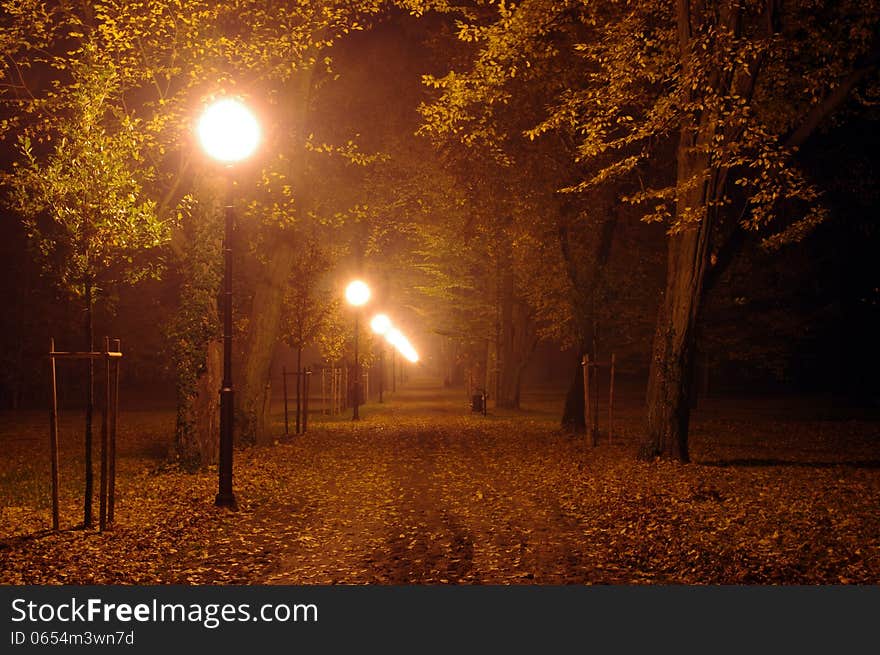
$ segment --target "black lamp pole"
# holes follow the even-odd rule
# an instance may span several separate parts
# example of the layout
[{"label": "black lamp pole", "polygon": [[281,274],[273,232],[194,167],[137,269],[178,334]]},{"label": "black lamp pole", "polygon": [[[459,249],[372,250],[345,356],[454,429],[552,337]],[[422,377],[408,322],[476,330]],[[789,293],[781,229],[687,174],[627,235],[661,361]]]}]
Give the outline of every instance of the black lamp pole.
[{"label": "black lamp pole", "polygon": [[220,437],[219,460],[219,489],[214,503],[218,506],[235,508],[236,504],[232,483],[233,473],[233,439],[234,395],[232,379],[232,255],[234,224],[233,184],[230,176],[227,183],[227,199],[225,209],[224,266],[223,319],[223,376],[220,392]]},{"label": "black lamp pole", "polygon": [[385,350],[384,346],[380,345],[379,354],[379,374],[378,378],[379,388],[379,402],[383,404],[383,391],[385,370],[384,361],[384,356]]}]

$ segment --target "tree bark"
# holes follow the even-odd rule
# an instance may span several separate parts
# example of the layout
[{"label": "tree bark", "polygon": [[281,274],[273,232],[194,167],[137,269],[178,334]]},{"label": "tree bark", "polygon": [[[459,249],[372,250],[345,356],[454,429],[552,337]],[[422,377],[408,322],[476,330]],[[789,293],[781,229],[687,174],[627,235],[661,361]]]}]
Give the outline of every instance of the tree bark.
[{"label": "tree bark", "polygon": [[174,445],[174,454],[177,462],[185,470],[192,472],[217,462],[219,445],[219,391],[221,387],[223,348],[219,323],[221,313],[219,295],[222,277],[221,254],[223,232],[220,200],[223,196],[220,179],[201,178],[196,180],[197,196],[205,198],[198,212],[178,235],[178,253],[181,278],[176,315],[168,335],[172,343],[176,377],[177,412]]},{"label": "tree bark", "polygon": [[[707,153],[717,132],[724,129],[712,112],[707,112],[682,127],[678,144],[676,177],[677,196],[675,212],[679,225],[668,239],[666,287],[659,309],[653,344],[646,398],[647,412],[646,432],[647,438],[640,451],[640,457],[689,461],[688,433],[694,372],[697,319],[701,304],[711,248],[713,220],[716,210],[713,205],[724,183],[724,172],[713,169]],[[692,40],[696,24],[708,18],[704,3],[690,0],[677,0],[678,33],[683,74],[687,77],[693,65]],[[719,19],[732,30],[738,30],[739,5],[726,2],[720,6]],[[747,89],[754,80],[748,75],[740,75],[729,82],[738,88]],[[720,74],[711,82],[720,85]]]},{"label": "tree bark", "polygon": [[274,349],[279,340],[284,290],[283,281],[287,279],[294,260],[294,247],[282,239],[278,239],[268,259],[266,268],[255,290],[244,357],[240,368],[244,377],[237,393],[238,407],[238,435],[242,444],[268,443],[271,439],[267,424],[266,402],[267,384]]},{"label": "tree bark", "polygon": [[[273,352],[281,336],[281,323],[285,290],[284,285],[295,263],[295,246],[282,233],[268,240],[275,245],[267,255],[267,263],[261,274],[254,293],[242,362],[239,368],[243,374],[236,391],[236,433],[241,444],[267,443],[272,439],[268,429],[269,386],[270,370]],[[299,156],[292,157],[288,173],[297,197],[297,205],[302,208],[301,221],[307,215],[311,200],[305,164],[305,142],[309,132],[308,121],[314,69],[306,68],[293,78],[283,92],[289,114],[287,123],[291,132],[291,150],[297,152]]]},{"label": "tree bark", "polygon": [[700,303],[702,278],[705,268],[703,251],[708,240],[708,228],[705,220],[694,229],[669,237],[669,267],[665,294],[661,304],[654,340],[647,392],[647,426],[648,440],[641,454],[647,458],[658,457],[689,462],[688,434],[695,340],[696,318]]},{"label": "tree bark", "polygon": [[518,409],[520,405],[522,376],[537,343],[537,339],[534,326],[523,303],[515,300],[510,309],[510,320],[503,325],[502,332],[502,349],[503,353],[499,373],[499,388],[497,402],[498,407]]},{"label": "tree bark", "polygon": [[[660,304],[653,345],[647,392],[647,441],[640,452],[645,459],[657,457],[689,462],[688,433],[692,389],[697,320],[703,294],[703,287],[709,260],[713,213],[708,208],[716,193],[707,158],[696,145],[701,139],[692,137],[692,132],[685,128],[682,133],[678,156],[678,188],[682,190],[675,209],[679,217],[690,216],[689,223],[668,238],[668,254],[665,292]],[[711,125],[704,125],[701,134],[711,133]],[[695,177],[700,183],[694,185]]]},{"label": "tree bark", "polygon": [[207,344],[204,370],[199,374],[192,392],[178,398],[177,428],[175,435],[175,449],[177,458],[183,468],[190,471],[195,471],[207,465],[216,463],[218,458],[219,434],[219,390],[222,376],[222,343],[215,339]]},{"label": "tree bark", "polygon": [[302,354],[303,348],[301,344],[297,348],[296,385],[296,419],[295,426],[296,434],[300,434],[301,430],[302,402],[302,395],[304,384],[302,372]]}]

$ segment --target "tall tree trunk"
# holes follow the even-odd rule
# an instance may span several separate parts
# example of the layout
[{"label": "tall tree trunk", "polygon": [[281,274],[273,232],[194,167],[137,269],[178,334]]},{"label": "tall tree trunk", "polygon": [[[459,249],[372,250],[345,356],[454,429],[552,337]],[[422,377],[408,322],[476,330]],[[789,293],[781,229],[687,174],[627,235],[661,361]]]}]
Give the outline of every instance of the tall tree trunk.
[{"label": "tall tree trunk", "polygon": [[706,229],[703,222],[695,228],[671,237],[669,241],[669,268],[665,294],[661,304],[654,339],[647,391],[647,428],[648,440],[641,454],[646,458],[657,457],[689,462],[688,434],[695,340],[696,317],[701,298],[700,286],[703,268],[699,261],[707,240]]},{"label": "tall tree trunk", "polygon": [[514,301],[512,309],[510,323],[504,328],[502,344],[504,352],[503,359],[503,365],[499,372],[500,381],[499,390],[498,406],[509,408],[519,408],[523,374],[533,353],[538,341],[534,324],[529,317],[527,308],[522,301]]},{"label": "tall tree trunk", "polygon": [[577,352],[573,369],[574,373],[566,395],[561,423],[562,429],[578,434],[586,434],[583,373],[582,358],[586,348],[580,347]]},{"label": "tall tree trunk", "polygon": [[496,403],[498,407],[519,409],[522,375],[533,351],[537,343],[536,331],[526,305],[516,295],[513,267],[509,255],[501,259],[499,287],[500,319],[499,323],[498,358],[498,373]]},{"label": "tall tree trunk", "polygon": [[487,338],[486,340],[484,352],[485,363],[483,371],[484,378],[483,381],[482,388],[485,394],[488,394],[492,384],[493,376],[497,381],[497,362],[493,362],[493,341]]},{"label": "tall tree trunk", "polygon": [[[84,455],[85,467],[84,512],[83,527],[88,528],[93,524],[92,511],[93,490],[94,482],[93,459],[93,423],[94,401],[94,363],[90,357],[87,361],[87,384],[85,418]],[[84,333],[85,341],[84,345],[87,352],[92,352],[94,345],[93,303],[93,284],[91,278],[87,277],[85,281],[85,320]]]},{"label": "tall tree trunk", "polygon": [[237,393],[238,407],[238,436],[243,444],[265,443],[271,440],[267,424],[266,406],[267,382],[274,350],[279,340],[284,290],[283,281],[287,279],[294,262],[294,246],[283,239],[278,239],[271,252],[265,270],[262,274],[255,290],[248,329],[245,354],[240,368],[244,377]]},{"label": "tall tree trunk", "polygon": [[[504,287],[502,270],[508,270],[509,266],[505,267],[499,259],[496,263],[495,286],[495,308],[494,339],[492,345],[494,349],[494,362],[490,348],[486,348],[485,365],[486,393],[490,394],[490,379],[494,383],[494,387],[491,391],[495,398],[496,406],[501,406],[498,401],[501,397],[502,371],[505,365],[505,355],[503,347],[503,330],[502,326],[504,319]],[[493,366],[490,370],[490,361]]]},{"label": "tall tree trunk", "polygon": [[[266,443],[271,439],[268,429],[269,384],[272,355],[280,337],[281,320],[285,289],[284,282],[288,277],[295,261],[295,246],[281,233],[268,240],[274,245],[267,257],[267,263],[260,276],[254,293],[242,362],[239,368],[243,374],[236,391],[236,431],[242,444]],[[296,194],[300,220],[304,220],[312,204],[305,163],[305,144],[309,130],[308,122],[314,69],[308,67],[294,77],[283,90],[288,114],[286,123],[292,134],[291,150],[300,154],[291,158],[288,174]]]},{"label": "tall tree trunk", "polygon": [[177,424],[175,434],[175,449],[177,460],[185,470],[193,471],[217,462],[219,442],[219,399],[218,390],[221,384],[222,372],[222,343],[215,338],[207,344],[204,369],[198,374],[192,387],[185,385],[178,385],[177,416]]},{"label": "tall tree trunk", "polygon": [[[302,353],[303,349],[302,345],[298,345],[297,349],[296,382],[296,434],[300,434],[301,430],[302,402],[302,395],[304,388],[304,382],[302,372]],[[300,334],[298,343],[302,344],[302,335]]]},{"label": "tall tree trunk", "polygon": [[219,391],[221,387],[223,350],[219,326],[221,313],[219,293],[222,278],[221,253],[223,232],[221,199],[223,194],[221,179],[198,179],[197,196],[207,199],[200,206],[199,211],[181,232],[178,244],[179,267],[182,275],[175,318],[168,334],[172,344],[176,376],[177,417],[173,452],[181,468],[193,472],[218,461],[219,444]]},{"label": "tall tree trunk", "polygon": [[[681,129],[676,162],[676,219],[680,225],[668,239],[667,271],[665,292],[660,304],[654,338],[646,399],[647,411],[647,439],[640,452],[641,457],[689,461],[688,434],[694,373],[697,320],[703,297],[711,247],[713,224],[726,173],[713,167],[708,154],[717,134],[725,129],[716,115],[707,110]],[[721,2],[717,12],[707,11],[705,3],[698,0],[677,0],[677,28],[683,75],[688,78],[695,62],[692,46],[694,35],[705,21],[719,21],[722,26],[735,34],[739,34],[741,6],[734,2]],[[725,77],[719,69],[708,81],[722,93],[736,92],[744,98],[750,95],[756,68]]]},{"label": "tall tree trunk", "polygon": [[571,203],[566,203],[559,209],[558,238],[560,249],[572,291],[570,300],[574,314],[577,318],[580,343],[574,366],[574,374],[566,395],[561,424],[564,429],[577,433],[586,433],[583,371],[582,362],[585,354],[590,354],[591,361],[598,358],[598,328],[599,324],[595,299],[604,283],[604,271],[610,256],[619,215],[613,207],[604,206],[600,210],[606,215],[599,230],[599,238],[594,241],[592,257],[586,259],[592,264],[587,268],[573,250],[571,242],[571,222],[578,218]]},{"label": "tall tree trunk", "polygon": [[511,268],[509,252],[504,252],[499,259],[497,269],[496,330],[496,355],[497,373],[495,394],[497,407],[512,408],[517,408],[517,403],[514,397],[513,379],[515,367],[513,362],[514,352],[514,346],[513,342],[516,328],[513,324],[514,286],[513,274]]},{"label": "tall tree trunk", "polygon": [[[678,156],[677,186],[681,190],[676,208],[678,217],[689,217],[688,224],[668,238],[668,254],[665,292],[660,304],[654,338],[647,391],[647,440],[641,451],[641,456],[648,459],[656,457],[689,462],[688,435],[694,367],[697,320],[703,294],[704,282],[709,260],[713,212],[708,209],[717,192],[705,154],[700,153],[690,132],[683,130]],[[703,126],[703,135],[711,132],[711,126]],[[695,178],[702,182],[694,185]]]}]

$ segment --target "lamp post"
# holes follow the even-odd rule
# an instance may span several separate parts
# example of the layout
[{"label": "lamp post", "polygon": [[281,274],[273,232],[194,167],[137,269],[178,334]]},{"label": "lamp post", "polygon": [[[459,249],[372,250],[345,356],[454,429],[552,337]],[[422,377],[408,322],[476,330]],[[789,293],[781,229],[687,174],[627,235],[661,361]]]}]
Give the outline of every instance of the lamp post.
[{"label": "lamp post", "polygon": [[260,127],[255,117],[240,100],[233,98],[222,98],[209,105],[198,121],[197,132],[200,143],[207,154],[225,166],[227,175],[227,197],[225,203],[224,264],[223,293],[223,374],[220,391],[219,478],[215,505],[234,508],[236,504],[232,483],[234,395],[232,377],[232,257],[234,226],[233,188],[231,170],[234,164],[247,158],[254,152],[260,140]]},{"label": "lamp post", "polygon": [[360,373],[358,344],[360,307],[364,305],[370,298],[370,290],[367,284],[360,280],[354,280],[347,287],[345,293],[346,299],[355,309],[354,354],[354,396],[352,420],[359,420],[360,388]]},{"label": "lamp post", "polygon": [[[387,315],[383,314],[376,314],[371,321],[371,327],[373,332],[381,336],[385,334],[391,327],[391,321]],[[380,346],[379,355],[379,402],[383,403],[384,369],[384,356],[385,350],[384,346]]]}]

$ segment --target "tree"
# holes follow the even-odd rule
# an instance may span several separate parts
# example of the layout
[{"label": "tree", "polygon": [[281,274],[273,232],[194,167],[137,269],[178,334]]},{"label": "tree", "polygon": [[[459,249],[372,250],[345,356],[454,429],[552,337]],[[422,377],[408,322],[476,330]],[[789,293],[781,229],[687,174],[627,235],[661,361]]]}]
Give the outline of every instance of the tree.
[{"label": "tree", "polygon": [[[580,77],[545,94],[550,100],[545,118],[523,133],[530,139],[573,139],[581,180],[562,187],[568,192],[581,193],[634,179],[640,184],[621,198],[644,207],[644,221],[665,223],[668,231],[666,284],[656,325],[647,398],[648,415],[645,454],[688,461],[687,436],[695,338],[707,271],[728,261],[741,242],[740,229],[762,233],[769,246],[800,240],[826,216],[816,189],[797,166],[796,150],[840,106],[846,95],[877,68],[875,3],[776,2],[772,0],[737,1],[613,2],[599,5],[533,0],[515,5],[483,3],[461,24],[460,37],[479,44],[470,70],[429,81],[441,87],[444,94],[433,115],[468,141],[483,141],[491,148],[499,132],[494,117],[520,87],[510,81],[547,70],[534,65],[560,55]],[[773,235],[772,219],[782,211],[801,215]]]},{"label": "tree", "polygon": [[284,7],[284,19],[255,2],[249,13],[236,8],[236,20],[241,30],[234,37],[267,99],[272,120],[266,127],[279,154],[267,162],[255,208],[262,216],[260,240],[267,246],[261,253],[262,271],[257,275],[248,310],[248,330],[242,361],[243,378],[236,397],[241,438],[245,443],[266,440],[269,436],[264,415],[266,384],[274,348],[281,337],[284,286],[277,281],[287,279],[297,256],[296,227],[325,222],[357,229],[351,219],[359,214],[348,189],[353,167],[369,163],[372,158],[359,150],[355,138],[336,140],[340,128],[330,117],[341,117],[344,124],[350,124],[351,116],[340,115],[340,108],[322,105],[321,100],[332,87],[335,76],[330,48],[342,44],[351,33],[361,31],[386,8],[385,2],[365,0],[361,2],[309,2]]},{"label": "tree", "polygon": [[[216,12],[205,3],[189,2],[185,12],[192,20],[179,21],[179,2],[151,3],[150,7],[110,2],[59,2],[46,5],[28,0],[8,0],[2,35],[13,46],[6,50],[4,75],[10,82],[2,91],[9,118],[3,124],[5,136],[20,131],[32,136],[23,149],[26,163],[20,170],[30,172],[32,183],[40,184],[45,173],[57,174],[56,196],[68,185],[83,208],[80,228],[86,230],[87,237],[76,242],[80,254],[67,264],[74,276],[91,280],[82,293],[86,296],[95,291],[98,276],[88,271],[114,257],[127,264],[147,265],[127,252],[136,245],[126,231],[140,229],[137,220],[125,220],[140,199],[167,239],[172,226],[188,203],[179,190],[191,182],[185,136],[194,87],[217,68],[216,42],[204,38],[206,29],[213,29]],[[178,389],[191,389],[201,364],[182,360],[179,341],[172,349],[180,376]],[[178,422],[178,453],[189,462],[193,452],[188,419]],[[189,335],[177,334],[192,346],[189,357],[205,351],[205,343],[193,342],[204,335],[195,326]],[[35,165],[55,143],[51,169],[39,171]],[[192,409],[191,398],[181,396],[181,418]],[[67,222],[77,215],[77,206],[71,202]],[[180,287],[192,289],[200,284],[189,279]],[[123,176],[130,173],[133,183],[126,189]],[[49,233],[47,243],[64,244]],[[204,270],[197,266],[187,269],[198,275]],[[99,216],[105,224],[92,226]],[[177,328],[186,321],[178,317]],[[181,61],[190,62],[184,71]]]},{"label": "tree", "polygon": [[339,330],[334,324],[338,317],[341,302],[332,285],[332,277],[328,274],[333,268],[333,249],[321,244],[315,237],[303,238],[293,268],[290,274],[284,301],[282,321],[282,334],[290,347],[296,351],[296,395],[298,406],[305,387],[302,360],[303,349],[310,345],[328,344]]},{"label": "tree", "polygon": [[[735,200],[730,185],[744,191],[747,215],[741,221],[747,228],[760,229],[769,224],[781,208],[801,205],[804,216],[767,242],[783,243],[800,239],[826,216],[824,207],[818,203],[819,191],[804,178],[792,154],[827,115],[840,107],[836,97],[862,65],[858,60],[873,46],[871,24],[876,25],[876,15],[865,6],[819,7],[830,23],[818,24],[814,3],[778,3],[769,1],[748,4],[680,2],[675,7],[678,70],[672,95],[684,111],[676,117],[679,128],[676,174],[666,287],[656,331],[648,391],[648,433],[645,454],[688,461],[688,424],[694,361],[695,333],[703,298],[705,278],[720,250],[731,245],[731,216],[725,209]],[[816,80],[828,83],[834,90],[826,93]],[[812,50],[805,56],[800,54],[808,42]],[[802,71],[801,81],[792,75],[792,71]]]},{"label": "tree", "polygon": [[460,39],[470,44],[470,57],[444,76],[425,76],[426,83],[437,90],[434,100],[421,106],[424,122],[420,131],[445,148],[465,149],[462,158],[473,158],[475,150],[496,160],[499,195],[513,197],[518,205],[513,232],[518,285],[542,336],[575,348],[577,355],[562,422],[565,427],[583,432],[584,417],[581,360],[586,353],[596,362],[602,350],[611,346],[605,335],[633,335],[628,323],[616,319],[623,314],[622,303],[611,304],[613,298],[634,299],[652,289],[638,273],[643,263],[653,259],[652,235],[645,234],[646,254],[638,261],[633,250],[616,249],[617,256],[628,260],[629,275],[607,276],[614,241],[619,240],[620,226],[633,215],[620,208],[615,196],[634,189],[620,182],[586,192],[565,194],[587,173],[579,159],[577,132],[564,124],[539,135],[532,129],[546,118],[546,98],[556,98],[583,84],[586,69],[570,56],[583,32],[578,10],[567,3],[527,2],[514,7],[505,4],[479,3],[477,10],[463,10],[458,32]]},{"label": "tree", "polygon": [[[143,143],[133,117],[118,111],[106,100],[118,90],[118,75],[113,64],[102,57],[93,43],[84,44],[82,57],[70,66],[70,80],[66,85],[54,84],[43,119],[18,138],[23,161],[14,163],[12,172],[5,181],[10,191],[9,204],[23,218],[29,235],[44,260],[46,270],[63,290],[82,299],[85,319],[82,347],[88,351],[94,350],[93,306],[96,298],[109,285],[136,280],[156,272],[158,262],[143,255],[156,250],[168,240],[168,225],[157,219],[154,202],[146,198],[143,189],[152,171],[142,164]],[[85,440],[85,490],[84,527],[92,524],[91,504],[93,487],[92,448],[92,416],[94,403],[93,366],[89,359],[88,370]],[[32,137],[46,145],[37,150]]]},{"label": "tree", "polygon": [[222,373],[222,343],[219,338],[218,292],[222,274],[218,253],[223,232],[220,221],[219,202],[211,203],[209,199],[221,195],[216,191],[194,189],[195,194],[180,204],[180,220],[175,235],[175,253],[168,283],[177,289],[175,312],[163,335],[169,342],[168,350],[174,367],[176,394],[176,417],[174,451],[177,462],[186,470],[195,471],[207,465],[216,463],[219,452],[219,395]]}]

